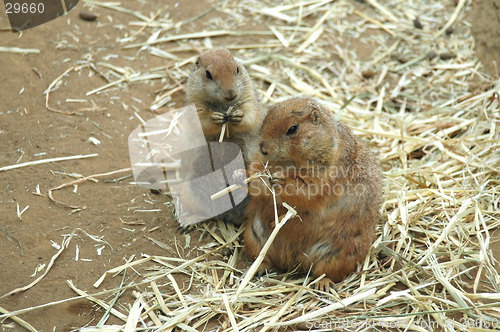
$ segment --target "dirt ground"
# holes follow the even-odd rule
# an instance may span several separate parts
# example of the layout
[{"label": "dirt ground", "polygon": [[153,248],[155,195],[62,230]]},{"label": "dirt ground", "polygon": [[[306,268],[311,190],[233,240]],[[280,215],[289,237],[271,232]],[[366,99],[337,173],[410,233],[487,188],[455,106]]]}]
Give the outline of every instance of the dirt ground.
[{"label": "dirt ground", "polygon": [[[97,62],[121,54],[114,63],[118,66],[128,66],[126,58],[134,59],[134,66],[143,70],[170,65],[169,61],[156,57],[143,58],[135,49],[122,49],[115,39],[124,37],[115,26],[128,23],[129,15],[97,7],[98,21],[82,21],[77,15],[83,7],[81,3],[67,15],[21,34],[0,30],[0,46],[40,49],[40,54],[21,54],[0,53],[0,101],[0,167],[44,159],[78,155],[99,154],[93,157],[28,166],[0,173],[0,296],[31,283],[45,270],[35,272],[41,264],[48,264],[57,251],[51,241],[61,245],[64,235],[76,231],[78,235],[56,261],[48,275],[32,288],[0,299],[0,306],[10,311],[37,306],[77,296],[67,285],[68,279],[83,291],[96,292],[93,284],[105,271],[141,254],[160,255],[168,252],[151,242],[153,238],[173,248],[178,247],[182,255],[195,256],[197,251],[183,251],[185,237],[176,232],[177,222],[171,218],[172,206],[166,198],[131,184],[129,178],[115,182],[104,182],[131,174],[125,172],[99,179],[98,183],[89,181],[55,191],[54,198],[66,203],[85,207],[76,211],[49,200],[48,190],[74,180],[74,173],[86,176],[129,168],[127,136],[139,123],[133,113],[137,112],[146,120],[156,115],[147,109],[159,91],[178,82],[171,78],[131,84],[87,97],[84,93],[107,83],[104,79],[88,68],[70,71],[57,89],[50,94],[49,104],[53,109],[78,113],[69,116],[46,109],[44,92],[55,79],[82,59],[92,59]],[[91,323],[95,326],[103,311],[96,312],[89,301],[81,299],[40,308],[20,316],[38,329],[45,331],[67,331]],[[162,10],[167,7],[175,21],[182,21],[210,8],[210,2],[185,0],[177,6],[174,1],[165,1]],[[153,13],[160,9],[157,2],[127,1],[127,7]],[[169,107],[182,107],[184,94],[180,91],[173,95]],[[179,33],[197,32],[200,27],[196,21],[180,28]],[[17,325],[5,320],[0,325],[7,331],[23,330]],[[0,15],[0,28],[8,28],[8,21],[3,11]],[[94,104],[72,102],[66,99],[91,99]],[[198,245],[199,231],[194,231],[192,246]],[[187,58],[196,54],[177,52],[178,56]],[[90,136],[98,139],[100,144],[96,145],[89,141]],[[107,244],[100,243],[94,238],[102,238]],[[113,316],[107,323],[113,324]],[[209,15],[224,15],[214,12]],[[122,301],[132,300],[126,297]]]},{"label": "dirt ground", "polygon": [[[70,204],[85,206],[79,212],[71,213],[72,209],[49,201],[47,190],[76,179],[69,175],[76,172],[85,176],[119,170],[130,167],[127,143],[128,136],[139,123],[133,114],[137,110],[145,120],[157,115],[147,109],[154,99],[156,90],[161,90],[164,84],[159,80],[146,84],[130,85],[126,91],[118,89],[91,97],[98,110],[80,112],[76,115],[70,116],[48,111],[45,105],[44,92],[54,80],[79,59],[91,57],[98,61],[118,53],[122,56],[135,57],[137,50],[124,50],[114,41],[122,35],[112,25],[126,23],[130,16],[99,8],[97,12],[102,28],[96,29],[97,22],[82,21],[78,15],[83,6],[82,2],[68,15],[19,34],[4,30],[0,32],[0,46],[40,49],[40,54],[0,54],[1,79],[0,140],[0,166],[58,157],[77,155],[98,154],[96,157],[31,166],[0,173],[0,246],[0,295],[33,282],[43,271],[32,276],[40,264],[48,264],[57,250],[52,247],[51,240],[61,245],[64,236],[79,228],[78,235],[57,260],[48,276],[30,290],[0,299],[0,306],[10,311],[44,304],[76,296],[66,283],[69,279],[82,290],[94,292],[92,284],[108,269],[123,264],[125,258],[140,257],[142,252],[153,255],[166,253],[148,238],[153,238],[175,247],[174,242],[184,245],[184,237],[177,232],[177,221],[170,219],[172,208],[162,195],[151,195],[148,190],[129,184],[130,178],[117,183],[89,182],[80,184],[75,193],[73,186],[54,192],[54,198]],[[78,300],[35,310],[22,317],[40,331],[65,331],[84,326],[97,317],[88,300]],[[67,103],[66,98],[87,99],[84,93],[107,83],[100,76],[89,77],[90,70],[83,69],[78,72],[70,72],[63,86],[50,95],[49,103],[54,108],[71,111],[94,107],[90,104]],[[177,21],[193,17],[193,13],[211,8],[206,2],[184,1],[177,9],[171,1],[165,3]],[[139,56],[134,65],[149,68],[165,66],[166,62],[159,58],[150,59],[146,62]],[[157,11],[159,6],[150,2],[134,2],[127,5],[143,12]],[[85,234],[102,237],[107,243],[99,256],[96,249],[103,246]],[[173,95],[172,107],[183,106],[183,93]],[[181,28],[184,33],[197,31],[196,23]],[[8,27],[8,19],[1,10],[0,27]],[[126,172],[105,178],[110,180],[131,174]],[[101,141],[97,146],[88,141],[91,136]],[[18,219],[17,206],[22,210],[29,206]],[[163,213],[140,211],[160,209]],[[17,324],[11,331],[21,329]],[[78,246],[79,260],[75,261]],[[9,330],[5,321],[2,328]],[[35,194],[38,186],[41,194]]]},{"label": "dirt ground", "polygon": [[473,24],[471,30],[475,40],[475,51],[476,55],[482,62],[492,76],[498,77],[499,71],[498,67],[500,63],[500,2],[496,0],[486,0],[484,1],[474,1],[470,15],[470,19]]}]

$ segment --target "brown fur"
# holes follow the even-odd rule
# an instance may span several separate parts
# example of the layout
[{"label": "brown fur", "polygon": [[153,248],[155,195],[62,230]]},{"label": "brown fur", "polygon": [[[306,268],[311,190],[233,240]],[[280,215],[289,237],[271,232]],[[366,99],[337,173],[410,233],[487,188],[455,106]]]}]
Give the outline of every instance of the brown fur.
[{"label": "brown fur", "polygon": [[[203,131],[207,142],[218,142],[223,123],[226,123],[226,131],[230,136],[225,135],[223,141],[236,144],[241,148],[244,161],[247,165],[249,153],[257,148],[258,135],[265,113],[257,99],[250,76],[244,66],[235,60],[227,49],[211,49],[202,53],[196,61],[196,67],[186,82],[186,104],[195,104]],[[199,203],[201,198],[204,197],[214,189],[209,183],[198,187],[188,187],[179,194],[189,198],[183,208],[193,214],[198,214],[199,216],[212,215],[210,211],[203,210]],[[195,157],[185,159],[184,177],[188,179],[211,173],[206,158]],[[244,211],[248,203],[248,197],[234,208],[218,216],[224,221],[240,224],[244,221]],[[227,151],[212,149],[209,155],[213,162],[228,159]],[[227,174],[228,178],[233,174]],[[189,224],[189,218],[185,218]],[[229,113],[231,106],[233,110]]]},{"label": "brown fur", "polygon": [[[196,67],[186,83],[186,98],[187,104],[195,103],[204,133],[208,141],[214,141],[218,140],[221,130],[222,123],[214,121],[214,113],[226,114],[229,108],[239,102],[235,112],[236,116],[233,121],[228,121],[229,140],[225,137],[223,141],[233,141],[242,147],[248,140],[257,139],[257,135],[265,114],[263,109],[257,100],[251,79],[245,67],[236,61],[227,49],[211,49],[202,53],[196,62]],[[208,71],[212,78],[207,78]]]},{"label": "brown fur", "polygon": [[[374,226],[378,219],[381,185],[379,166],[376,157],[358,141],[344,125],[334,120],[330,111],[323,108],[313,98],[294,98],[273,106],[264,121],[260,150],[252,160],[249,174],[264,170],[262,163],[268,162],[268,168],[272,176],[269,184],[274,186],[277,195],[278,215],[283,215],[286,211],[280,202],[285,202],[296,208],[300,217],[289,220],[278,233],[269,250],[261,267],[261,271],[275,266],[282,269],[292,269],[298,266],[306,273],[312,265],[312,275],[317,277],[325,273],[327,277],[319,284],[320,288],[328,288],[331,279],[336,282],[343,280],[366,257],[374,237]],[[262,180],[258,179],[250,183],[251,200],[247,210],[248,224],[244,234],[244,242],[247,253],[253,258],[257,257],[273,228],[274,212],[272,197]],[[296,132],[287,135],[293,126],[298,126]]]}]

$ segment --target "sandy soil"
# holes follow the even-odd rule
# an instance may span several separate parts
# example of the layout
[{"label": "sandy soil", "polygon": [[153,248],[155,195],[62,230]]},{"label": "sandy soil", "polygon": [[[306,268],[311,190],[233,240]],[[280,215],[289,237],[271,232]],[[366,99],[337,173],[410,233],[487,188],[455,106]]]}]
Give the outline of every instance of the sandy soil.
[{"label": "sandy soil", "polygon": [[[148,190],[129,184],[130,178],[116,183],[88,182],[80,184],[75,192],[73,186],[54,192],[54,197],[69,204],[85,206],[82,210],[71,214],[72,209],[50,201],[47,195],[48,189],[75,180],[70,174],[77,173],[85,176],[119,170],[130,167],[127,143],[128,134],[139,124],[134,115],[136,109],[145,120],[156,115],[147,109],[154,99],[156,90],[161,90],[164,84],[158,80],[150,84],[139,83],[92,96],[97,109],[70,116],[48,111],[45,105],[44,92],[51,82],[81,59],[91,57],[98,62],[120,52],[121,58],[114,63],[119,66],[131,65],[123,62],[123,56],[135,57],[137,50],[122,50],[115,40],[123,35],[113,25],[130,21],[130,16],[103,9],[96,10],[100,23],[83,21],[78,16],[83,3],[64,17],[19,34],[8,31],[0,31],[1,45],[8,47],[37,48],[41,54],[0,54],[1,107],[0,112],[0,166],[73,155],[99,154],[97,157],[31,166],[0,173],[0,246],[0,295],[33,282],[43,271],[31,276],[40,264],[47,265],[57,250],[52,247],[51,241],[61,244],[64,236],[79,228],[78,235],[58,259],[47,276],[30,290],[0,299],[0,306],[11,311],[65,299],[77,295],[65,284],[68,279],[85,291],[96,292],[92,285],[107,269],[123,264],[125,258],[140,257],[141,253],[166,255],[166,251],[151,243],[150,237],[174,247],[175,240],[180,247],[184,247],[184,237],[177,232],[177,222],[170,218],[172,209],[168,200],[163,196],[150,194]],[[21,316],[36,328],[45,331],[64,331],[84,326],[98,316],[88,300],[77,300],[36,310]],[[58,89],[51,94],[49,102],[52,108],[71,112],[94,107],[89,103],[67,103],[66,99],[86,98],[85,93],[106,83],[103,78],[85,68],[80,71],[71,71]],[[193,12],[210,8],[209,4],[183,0],[183,5],[176,9],[171,2],[166,2],[176,20],[194,17]],[[132,66],[143,69],[164,66],[169,64],[159,58],[143,58],[139,56]],[[158,8],[135,2],[127,5],[143,12],[152,12]],[[101,243],[92,240],[86,233],[104,239],[107,243],[99,256],[96,248],[102,247]],[[173,95],[172,107],[183,106],[183,93]],[[181,32],[196,32],[196,23],[184,27]],[[8,21],[2,10],[0,27],[8,27]],[[102,143],[96,146],[88,141],[89,137],[96,137]],[[131,173],[125,172],[104,179],[111,180]],[[17,215],[18,204],[21,211],[28,206],[20,219]],[[165,213],[139,212],[158,209]],[[77,246],[79,251],[79,260],[75,261]],[[41,195],[34,194],[39,186]],[[113,324],[113,317],[107,323]],[[188,255],[196,255],[196,250]]]},{"label": "sandy soil", "polygon": [[500,62],[500,2],[496,0],[484,0],[482,1],[474,1],[470,15],[470,19],[473,24],[471,30],[475,40],[475,51],[476,55],[482,62],[490,75],[498,77]]},{"label": "sandy soil", "polygon": [[[80,4],[66,16],[20,34],[0,30],[0,45],[8,47],[35,48],[40,50],[40,54],[16,54],[0,53],[1,106],[0,111],[0,167],[30,161],[76,155],[99,154],[95,157],[30,166],[0,173],[0,295],[33,282],[44,270],[32,276],[41,264],[48,264],[57,250],[52,247],[51,240],[61,245],[64,235],[75,231],[78,235],[56,261],[49,274],[31,289],[0,299],[0,306],[10,311],[44,304],[72,297],[76,295],[67,285],[67,279],[85,291],[94,292],[93,283],[108,269],[123,264],[126,259],[146,253],[150,255],[172,254],[152,243],[151,238],[161,241],[171,248],[179,248],[181,255],[188,257],[197,255],[197,250],[183,251],[185,238],[176,231],[177,223],[171,218],[172,207],[166,198],[130,184],[128,179],[113,183],[102,181],[81,183],[76,188],[72,186],[54,192],[55,198],[69,204],[85,206],[81,210],[72,213],[72,209],[49,200],[47,193],[49,189],[74,180],[71,174],[76,173],[86,176],[129,168],[127,136],[139,124],[133,113],[137,110],[146,120],[156,115],[146,109],[153,102],[157,91],[166,85],[159,80],[146,83],[129,84],[126,88],[112,89],[88,98],[85,93],[106,83],[103,78],[87,68],[70,72],[62,81],[62,85],[50,95],[49,104],[55,109],[78,113],[70,116],[49,111],[45,106],[44,92],[53,80],[84,58],[91,58],[97,61],[113,58],[113,54],[121,54],[114,64],[127,67],[126,57],[135,58],[133,66],[144,70],[167,65],[168,61],[155,57],[144,58],[135,50],[123,50],[115,40],[124,36],[114,26],[128,22],[130,16],[101,8],[97,8],[98,22],[83,21],[77,16],[84,4]],[[91,323],[95,325],[102,314],[89,301],[83,299],[32,310],[21,317],[42,331],[65,331]],[[177,22],[211,7],[207,2],[189,0],[176,7],[172,1],[164,2]],[[129,2],[126,7],[139,9],[143,12],[156,12],[159,8],[156,2]],[[67,98],[76,99],[91,99],[95,103],[93,111],[82,111],[81,108],[92,108],[93,104],[67,102]],[[172,107],[183,106],[183,93],[179,92],[173,95]],[[197,22],[182,27],[180,33],[197,32]],[[354,45],[358,52],[369,54],[370,46]],[[0,27],[8,27],[8,21],[2,10],[0,17]],[[193,248],[198,245],[199,231],[195,231],[192,241]],[[103,238],[110,245],[103,245],[87,235]],[[3,325],[8,330],[22,330],[18,325]],[[95,145],[88,141],[89,137],[96,137],[102,144]],[[104,179],[111,180],[131,173],[125,172]],[[29,206],[19,218],[16,212]],[[143,211],[161,209],[162,214]],[[99,256],[97,248],[105,247]],[[75,260],[78,246],[79,260]],[[124,296],[123,302],[132,300]],[[38,186],[41,194],[35,194]],[[187,52],[186,57],[195,55]]]}]

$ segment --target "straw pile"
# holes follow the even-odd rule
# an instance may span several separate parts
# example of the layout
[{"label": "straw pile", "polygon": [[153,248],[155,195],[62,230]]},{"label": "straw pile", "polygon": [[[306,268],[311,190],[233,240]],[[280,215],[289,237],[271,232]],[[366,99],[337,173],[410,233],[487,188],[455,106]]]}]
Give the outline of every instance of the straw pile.
[{"label": "straw pile", "polygon": [[[106,325],[106,319],[84,331],[157,331],[182,330],[193,331],[217,329],[223,331],[308,330],[336,330],[354,331],[395,328],[417,331],[439,330],[452,331],[479,327],[493,330],[500,326],[500,296],[498,266],[490,249],[493,230],[499,226],[500,103],[499,84],[480,71],[481,66],[473,54],[473,42],[465,15],[471,1],[354,1],[307,0],[280,6],[278,1],[245,1],[213,3],[218,16],[199,23],[200,16],[193,18],[205,31],[178,35],[175,28],[191,22],[177,22],[163,13],[151,16],[133,11],[118,3],[85,2],[88,7],[99,6],[130,14],[129,31],[142,31],[122,40],[124,48],[138,50],[177,61],[169,73],[183,82],[195,57],[181,59],[174,53],[182,51],[197,51],[216,46],[228,47],[247,67],[255,81],[261,102],[270,104],[288,96],[311,95],[328,102],[337,116],[379,153],[385,181],[382,217],[377,228],[377,239],[359,272],[351,275],[330,294],[313,291],[311,278],[292,272],[273,272],[262,278],[245,278],[249,266],[238,238],[243,230],[215,222],[200,225],[201,237],[210,241],[207,246],[196,248],[205,253],[192,260],[184,259],[176,250],[169,257],[145,256],[106,272],[94,286],[115,275],[114,295],[104,300],[89,298],[123,321],[122,325]],[[136,300],[128,308],[114,305],[121,294],[133,288]],[[183,87],[174,86],[151,105],[151,110],[162,110],[170,95]],[[136,73],[119,79],[120,83],[153,78],[151,73]],[[189,280],[188,289],[180,289],[179,282]],[[248,28],[255,21],[255,31]],[[198,236],[200,231],[187,236]]]}]

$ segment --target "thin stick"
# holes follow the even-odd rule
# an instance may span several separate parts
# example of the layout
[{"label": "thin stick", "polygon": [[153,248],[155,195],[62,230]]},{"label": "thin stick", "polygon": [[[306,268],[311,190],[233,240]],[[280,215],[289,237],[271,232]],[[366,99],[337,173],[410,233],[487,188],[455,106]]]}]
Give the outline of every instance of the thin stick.
[{"label": "thin stick", "polygon": [[132,15],[146,22],[148,22],[150,18],[136,11],[131,10],[127,8],[123,8],[118,5],[121,3],[113,2],[105,2],[97,1],[85,0],[85,2],[91,4],[118,11],[119,12],[127,14]]},{"label": "thin stick", "polygon": [[[221,129],[221,133],[219,138],[219,142],[222,142],[225,132],[227,135],[228,138],[229,136],[229,125],[227,125],[227,120],[223,125]],[[227,116],[231,115],[232,112],[238,108],[238,106],[243,102],[239,101],[238,102],[228,108],[226,115]]]},{"label": "thin stick", "polygon": [[385,31],[392,36],[394,36],[394,32],[389,29],[382,24],[382,23],[375,19],[370,17],[359,11],[355,9],[353,12],[355,14],[361,17],[369,22],[374,24],[381,28],[381,29]]},{"label": "thin stick", "polygon": [[435,36],[438,37],[442,35],[447,29],[453,25],[461,11],[467,1],[468,0],[460,0],[457,5],[452,15],[446,24],[437,32]]},{"label": "thin stick", "polygon": [[126,322],[127,320],[127,316],[112,307],[102,300],[98,299],[94,296],[90,295],[84,291],[79,289],[75,286],[71,280],[67,280],[67,283],[70,288],[78,294],[78,295],[83,296],[87,299],[95,303],[103,308],[107,310],[116,317]]},{"label": "thin stick", "polygon": [[167,276],[171,282],[173,287],[183,306],[183,307],[187,309],[188,307],[188,305],[186,303],[186,301],[182,294],[182,293],[178,285],[172,275],[173,274],[168,274]]},{"label": "thin stick", "polygon": [[[244,229],[240,229],[238,232],[223,245],[217,248],[202,255],[196,257],[190,260],[185,262],[179,266],[171,270],[168,274],[171,274],[183,269],[187,266],[190,266],[199,261],[209,256],[222,249],[231,245],[242,233]],[[145,262],[159,258],[159,256],[148,256],[148,257],[116,267],[105,272],[103,274],[93,285],[94,287],[98,288],[103,282],[107,275],[114,274],[120,272],[126,268],[141,264]],[[151,281],[146,281],[144,283],[148,283]]]},{"label": "thin stick", "polygon": [[[244,278],[238,288],[233,298],[232,302],[234,303],[237,299],[248,283],[253,277],[257,271],[272,243],[277,235],[279,231],[285,224],[288,220],[297,215],[297,213],[292,207],[285,203],[283,203],[283,206],[288,209],[288,210],[284,217],[279,221],[276,220],[275,227],[269,237],[259,254],[252,265],[248,270]],[[273,197],[275,197],[275,194],[273,190]]]},{"label": "thin stick", "polygon": [[161,10],[158,10],[141,28],[132,35],[135,36],[136,36],[145,30],[152,22],[156,20],[156,19],[159,15],[161,12]]},{"label": "thin stick", "polygon": [[56,254],[52,257],[43,274],[26,286],[15,289],[8,293],[1,296],[0,295],[0,299],[17,293],[26,291],[34,286],[47,275],[53,265],[55,261],[64,250],[66,249],[70,242],[73,236],[73,234],[72,234],[64,239],[61,247]]},{"label": "thin stick", "polygon": [[472,199],[469,198],[464,201],[457,212],[452,218],[440,235],[436,240],[429,248],[424,256],[420,260],[416,265],[421,265],[428,259],[430,255],[434,254],[438,247],[441,243],[450,233],[455,227],[458,222],[462,221],[462,218],[466,215],[468,211],[472,209]]},{"label": "thin stick", "polygon": [[[0,321],[5,319],[13,316],[23,314],[35,310],[45,308],[64,303],[84,298],[87,296],[76,296],[43,304],[34,306],[29,308],[25,308],[13,311],[0,315]],[[116,292],[121,290],[133,288],[143,285],[148,284],[149,280],[125,286],[111,289],[102,291],[97,293],[94,293],[93,296],[108,295]]]},{"label": "thin stick", "polygon": [[53,198],[52,192],[72,185],[81,183],[93,178],[103,177],[116,174],[119,173],[131,171],[131,168],[124,168],[126,169],[122,169],[106,173],[96,174],[92,175],[79,179],[66,183],[54,188],[49,189],[48,192],[48,196],[53,202],[69,207],[73,209],[81,209],[85,207],[81,206],[71,205],[57,200]]},{"label": "thin stick", "polygon": [[69,160],[82,159],[94,157],[98,156],[97,152],[96,154],[83,155],[79,155],[64,157],[53,158],[34,161],[26,162],[24,163],[7,166],[2,167],[0,168],[0,172],[14,169],[19,168],[36,165],[54,162],[64,161]]},{"label": "thin stick", "polygon": [[151,281],[150,285],[155,295],[161,310],[162,310],[164,314],[170,314],[171,312],[166,305],[162,295],[161,294],[155,281]]},{"label": "thin stick", "polygon": [[234,332],[238,332],[239,331],[236,320],[234,316],[233,310],[230,303],[229,302],[226,294],[222,294],[222,297],[224,305],[226,309],[226,312],[229,317],[232,329]]},{"label": "thin stick", "polygon": [[[214,200],[223,196],[237,189],[242,187],[242,185],[238,184],[234,184],[210,196],[211,200]],[[244,184],[248,184],[249,182],[262,176],[264,175],[261,173],[256,173],[251,176],[247,178],[243,181]]]},{"label": "thin stick", "polygon": [[[97,324],[97,326],[101,326],[108,320],[112,309],[118,300],[125,291],[127,289],[120,289],[115,293],[108,306],[108,307]],[[120,287],[124,286],[125,279],[127,276],[126,272],[122,274],[122,279],[120,282]],[[66,282],[71,282],[71,279]]]},{"label": "thin stick", "polygon": [[227,124],[227,122],[225,122],[222,126],[220,135],[219,140],[219,142],[223,142],[224,135],[226,130]]},{"label": "thin stick", "polygon": [[77,113],[76,111],[70,112],[65,111],[56,109],[49,106],[49,97],[52,90],[57,83],[66,75],[70,72],[74,70],[74,71],[78,71],[85,67],[89,67],[91,65],[87,64],[84,64],[86,65],[73,66],[68,69],[62,74],[55,79],[49,86],[46,91],[46,108],[50,111],[66,115],[73,115]]},{"label": "thin stick", "polygon": [[172,35],[168,37],[160,38],[150,42],[146,42],[124,46],[123,49],[135,48],[173,41],[185,39],[196,39],[209,37],[228,36],[236,36],[259,35],[269,35],[273,32],[263,31],[243,31],[221,30],[217,31],[199,32],[191,33],[180,35]]},{"label": "thin stick", "polygon": [[161,327],[162,324],[155,312],[148,304],[144,299],[141,293],[137,292],[138,291],[133,291],[133,295],[136,296],[139,301],[143,307],[145,311],[146,312],[141,315],[143,316],[148,315],[155,325],[157,327]]},{"label": "thin stick", "polygon": [[40,53],[40,50],[38,49],[29,49],[14,47],[4,47],[0,46],[0,52],[11,53],[19,53],[23,54],[34,53]]},{"label": "thin stick", "polygon": [[0,225],[0,231],[4,232],[6,235],[7,239],[16,241],[20,248],[20,256],[22,257],[24,254],[22,245],[20,241],[2,227]]},{"label": "thin stick", "polygon": [[172,89],[160,96],[156,98],[155,102],[150,106],[150,110],[153,111],[155,111],[165,104],[163,101],[168,97],[177,92],[186,88],[185,87],[184,85],[180,85],[175,88]]},{"label": "thin stick", "polygon": [[398,22],[398,20],[391,12],[381,5],[375,0],[366,0],[367,4],[368,3],[381,12],[390,20],[396,23]]},{"label": "thin stick", "polygon": [[[9,318],[13,319],[12,320],[20,325],[29,331],[36,332],[38,331],[32,326],[28,323],[20,318],[16,316],[10,316]],[[0,307],[0,313],[7,314],[11,313],[10,312],[2,307]]]},{"label": "thin stick", "polygon": [[372,287],[371,289],[344,299],[339,302],[331,304],[327,306],[317,310],[313,310],[307,314],[297,318],[285,322],[275,323],[271,326],[282,326],[291,325],[307,321],[311,321],[315,318],[339,309],[346,307],[351,304],[365,299],[370,296],[376,293],[377,289]]},{"label": "thin stick", "polygon": [[321,26],[329,17],[329,16],[337,10],[338,9],[334,7],[336,6],[330,6],[330,7],[315,24],[304,37],[304,41],[305,39],[307,41],[310,37],[316,33],[316,29],[317,31]]}]

